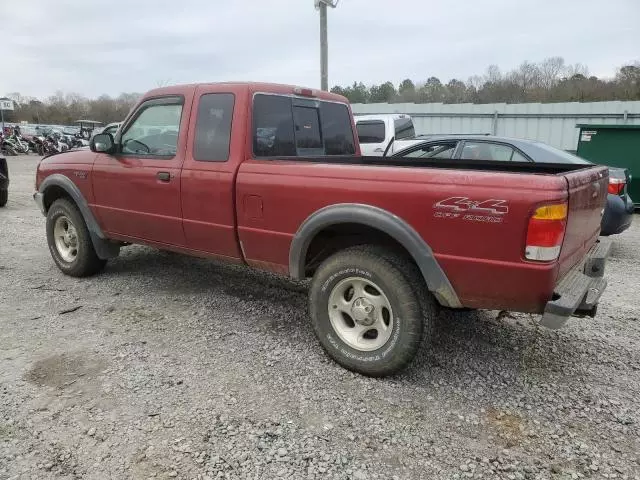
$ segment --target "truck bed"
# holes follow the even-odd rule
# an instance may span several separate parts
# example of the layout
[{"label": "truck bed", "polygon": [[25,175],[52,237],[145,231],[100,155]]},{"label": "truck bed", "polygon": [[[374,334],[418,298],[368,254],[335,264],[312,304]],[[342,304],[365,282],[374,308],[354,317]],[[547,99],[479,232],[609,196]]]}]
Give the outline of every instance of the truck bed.
[{"label": "truck bed", "polygon": [[338,157],[297,157],[295,161],[306,161],[318,163],[357,165],[409,167],[414,168],[419,167],[482,171],[494,171],[520,173],[559,174],[587,168],[591,168],[596,165],[556,163],[512,162],[485,160],[439,159],[404,158],[368,156],[357,157],[353,156],[342,156]]}]

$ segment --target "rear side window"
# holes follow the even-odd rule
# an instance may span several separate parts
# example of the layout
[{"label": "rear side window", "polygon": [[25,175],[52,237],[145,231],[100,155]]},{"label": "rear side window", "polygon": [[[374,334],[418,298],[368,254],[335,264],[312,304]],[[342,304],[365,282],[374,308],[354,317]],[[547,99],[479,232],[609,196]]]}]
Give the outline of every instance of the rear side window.
[{"label": "rear side window", "polygon": [[362,144],[375,144],[384,142],[385,138],[385,123],[382,121],[373,121],[363,120],[356,124],[359,142]]},{"label": "rear side window", "polygon": [[524,157],[515,149],[508,145],[485,142],[469,142],[465,142],[462,152],[461,158],[467,160],[479,160],[502,161],[510,161],[524,162],[529,161]]},{"label": "rear side window", "polygon": [[234,104],[234,95],[229,93],[215,93],[211,94],[205,94],[200,97],[195,128],[196,129],[193,150],[193,158],[198,161],[206,161],[223,162],[228,160],[229,154],[229,147]]},{"label": "rear side window", "polygon": [[261,94],[254,96],[253,111],[253,148],[255,157],[306,156],[349,155],[356,153],[349,110],[346,105],[295,97]]},{"label": "rear side window", "polygon": [[411,118],[400,118],[394,120],[395,134],[395,139],[398,140],[415,137],[415,130],[413,122]]}]

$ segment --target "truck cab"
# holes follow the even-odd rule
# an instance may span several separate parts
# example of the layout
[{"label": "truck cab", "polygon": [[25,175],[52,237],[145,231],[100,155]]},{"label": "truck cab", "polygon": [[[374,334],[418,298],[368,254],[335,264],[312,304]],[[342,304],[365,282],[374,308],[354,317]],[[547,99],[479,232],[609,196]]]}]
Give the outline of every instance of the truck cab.
[{"label": "truck cab", "polygon": [[401,114],[382,114],[378,115],[356,115],[355,118],[358,137],[362,154],[366,156],[382,156],[387,150],[387,155],[392,154],[417,142],[413,120],[409,115]]}]

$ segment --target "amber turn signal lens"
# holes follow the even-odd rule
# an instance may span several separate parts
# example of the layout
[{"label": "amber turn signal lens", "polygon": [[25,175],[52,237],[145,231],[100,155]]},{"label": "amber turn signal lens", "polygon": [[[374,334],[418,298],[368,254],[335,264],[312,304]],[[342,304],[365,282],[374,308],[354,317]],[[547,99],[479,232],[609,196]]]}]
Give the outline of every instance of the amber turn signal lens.
[{"label": "amber turn signal lens", "polygon": [[535,212],[532,217],[533,219],[544,220],[564,220],[567,216],[567,204],[565,203],[560,204],[548,205],[537,208]]}]

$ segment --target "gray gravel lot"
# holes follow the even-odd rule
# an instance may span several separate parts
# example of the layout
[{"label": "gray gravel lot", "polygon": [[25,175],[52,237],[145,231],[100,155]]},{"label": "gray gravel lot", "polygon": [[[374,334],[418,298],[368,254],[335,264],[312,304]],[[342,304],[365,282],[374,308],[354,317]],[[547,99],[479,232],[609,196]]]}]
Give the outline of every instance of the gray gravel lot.
[{"label": "gray gravel lot", "polygon": [[608,268],[609,283],[596,319],[574,319],[560,332],[535,327],[536,316],[487,312],[440,315],[433,339],[409,370],[397,377],[375,380],[352,374],[328,360],[315,339],[306,314],[306,286],[260,272],[162,252],[146,247],[126,247],[101,275],[83,280],[66,277],[55,267],[47,249],[43,219],[31,198],[37,156],[10,158],[11,183],[8,207],[0,210],[0,479],[105,478],[264,479],[278,478],[401,479],[500,478],[509,479],[640,478],[640,221],[618,238]]}]

